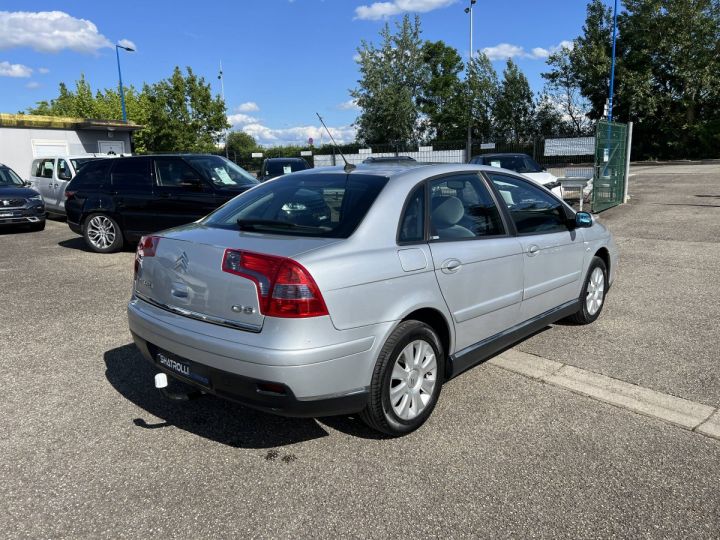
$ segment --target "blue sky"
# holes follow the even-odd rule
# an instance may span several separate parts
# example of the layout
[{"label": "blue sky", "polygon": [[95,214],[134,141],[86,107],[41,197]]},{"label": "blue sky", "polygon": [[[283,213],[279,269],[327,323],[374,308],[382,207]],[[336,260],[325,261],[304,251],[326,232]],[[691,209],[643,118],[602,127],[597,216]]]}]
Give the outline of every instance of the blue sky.
[{"label": "blue sky", "polygon": [[[128,39],[138,50],[121,56],[124,83],[137,85],[167,77],[175,65],[188,66],[211,81],[216,92],[220,91],[217,74],[222,60],[228,114],[236,129],[245,129],[263,143],[272,144],[306,141],[308,136],[321,137],[315,112],[319,112],[339,139],[353,139],[352,124],[358,112],[349,101],[348,90],[357,84],[358,72],[354,57],[362,39],[376,41],[384,21],[397,22],[405,12],[420,12],[424,39],[444,41],[467,56],[469,49],[469,17],[463,11],[470,0],[388,0],[380,3],[364,0],[250,0],[193,2],[186,0],[125,0],[117,2],[3,0],[0,9],[0,112],[18,112],[40,100],[54,98],[61,80],[72,84],[83,72],[93,88],[117,87],[117,70],[113,43]],[[541,90],[546,55],[555,46],[580,34],[585,15],[585,0],[479,0],[474,8],[474,49],[488,49],[500,73],[508,54],[512,54],[536,91]]]}]

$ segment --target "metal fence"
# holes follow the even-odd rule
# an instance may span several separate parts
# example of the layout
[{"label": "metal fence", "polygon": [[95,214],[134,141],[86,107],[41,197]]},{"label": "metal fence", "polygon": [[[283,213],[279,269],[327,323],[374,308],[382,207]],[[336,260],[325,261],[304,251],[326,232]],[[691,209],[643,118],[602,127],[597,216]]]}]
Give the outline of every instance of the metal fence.
[{"label": "metal fence", "polygon": [[592,208],[594,212],[599,212],[624,202],[627,172],[628,126],[622,123],[601,121],[597,124],[596,133],[595,158],[592,198]]}]

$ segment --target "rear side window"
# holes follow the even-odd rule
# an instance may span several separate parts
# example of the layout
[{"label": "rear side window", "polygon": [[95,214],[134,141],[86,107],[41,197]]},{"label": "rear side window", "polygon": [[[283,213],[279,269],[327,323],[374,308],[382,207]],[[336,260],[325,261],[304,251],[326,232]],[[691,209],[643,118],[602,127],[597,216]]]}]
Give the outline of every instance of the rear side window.
[{"label": "rear side window", "polygon": [[42,160],[38,159],[32,162],[31,171],[31,176],[40,177],[41,175],[41,166]]},{"label": "rear side window", "polygon": [[400,229],[398,241],[402,243],[407,242],[420,242],[424,240],[425,206],[425,188],[424,183],[413,190],[408,200],[405,210],[401,219]]},{"label": "rear side window", "polygon": [[152,180],[150,172],[150,158],[135,158],[129,159],[123,158],[115,159],[111,174],[111,183],[113,187],[119,190],[136,190],[138,189],[151,191],[152,187]]},{"label": "rear side window", "polygon": [[505,231],[499,211],[485,184],[477,174],[464,174],[447,177],[432,181],[430,185],[430,214],[431,236],[434,240],[450,240],[462,238],[472,238],[503,235]]},{"label": "rear side window", "polygon": [[206,225],[219,228],[254,231],[270,234],[340,238],[346,238],[352,234],[365,216],[387,181],[386,177],[356,174],[351,175],[326,173],[282,177],[276,181],[258,186],[237,197],[202,221]]},{"label": "rear side window", "polygon": [[106,178],[111,165],[111,160],[107,159],[93,162],[86,165],[71,182],[72,189],[90,189],[97,188],[105,184]]},{"label": "rear side window", "polygon": [[55,165],[54,159],[46,159],[41,162],[40,172],[39,176],[46,178],[53,178],[53,173]]}]

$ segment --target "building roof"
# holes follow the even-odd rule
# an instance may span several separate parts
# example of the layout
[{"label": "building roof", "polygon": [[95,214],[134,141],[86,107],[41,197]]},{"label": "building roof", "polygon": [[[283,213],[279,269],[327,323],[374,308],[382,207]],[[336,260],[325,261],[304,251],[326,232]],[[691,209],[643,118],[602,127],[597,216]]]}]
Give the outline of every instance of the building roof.
[{"label": "building roof", "polygon": [[23,114],[10,114],[0,113],[0,127],[21,128],[81,130],[127,131],[136,131],[142,129],[143,126],[131,123],[127,123],[117,120],[102,120],[78,118],[55,116],[29,115]]}]

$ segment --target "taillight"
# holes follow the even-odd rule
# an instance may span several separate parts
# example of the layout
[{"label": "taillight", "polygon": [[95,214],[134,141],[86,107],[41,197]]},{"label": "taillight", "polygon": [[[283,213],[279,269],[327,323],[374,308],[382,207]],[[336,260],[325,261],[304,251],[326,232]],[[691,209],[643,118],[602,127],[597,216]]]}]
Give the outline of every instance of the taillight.
[{"label": "taillight", "polygon": [[309,272],[297,262],[288,258],[231,249],[225,249],[222,265],[222,271],[249,279],[255,283],[261,313],[267,316],[286,318],[302,318],[328,315],[327,309],[319,289]]},{"label": "taillight", "polygon": [[137,278],[140,267],[140,263],[144,257],[154,257],[160,240],[160,236],[143,236],[140,240],[137,247],[134,266],[135,274],[135,278]]},{"label": "taillight", "polygon": [[72,191],[66,190],[64,193],[66,199],[69,200],[73,199],[75,197],[76,193],[76,191]]}]

